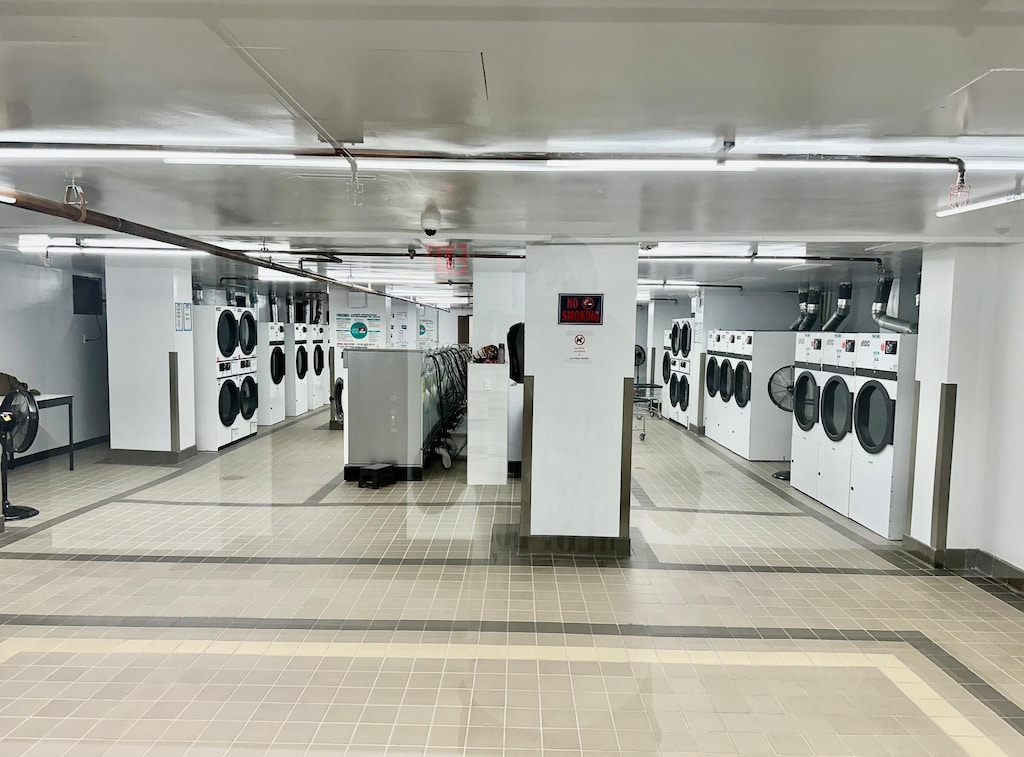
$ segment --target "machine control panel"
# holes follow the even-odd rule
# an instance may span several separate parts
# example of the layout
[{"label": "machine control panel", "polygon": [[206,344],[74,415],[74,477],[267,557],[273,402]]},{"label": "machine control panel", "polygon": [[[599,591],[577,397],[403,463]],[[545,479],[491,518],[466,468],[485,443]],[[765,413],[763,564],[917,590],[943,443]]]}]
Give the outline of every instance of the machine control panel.
[{"label": "machine control panel", "polygon": [[899,363],[898,352],[899,339],[898,335],[872,334],[858,341],[856,360],[856,366],[858,370],[862,369],[891,372],[897,372]]}]

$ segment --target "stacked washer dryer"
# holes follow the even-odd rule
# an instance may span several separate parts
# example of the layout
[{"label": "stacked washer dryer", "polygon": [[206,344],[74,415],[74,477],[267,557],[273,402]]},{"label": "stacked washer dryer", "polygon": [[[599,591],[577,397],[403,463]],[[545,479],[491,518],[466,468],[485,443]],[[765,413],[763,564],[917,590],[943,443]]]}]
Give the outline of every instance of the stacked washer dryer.
[{"label": "stacked washer dryer", "polygon": [[326,327],[320,324],[310,324],[309,329],[310,342],[309,346],[310,368],[307,378],[308,398],[308,406],[310,410],[317,409],[327,404],[329,400],[329,377],[327,373],[327,344]]},{"label": "stacked washer dryer", "polygon": [[254,309],[217,306],[195,306],[193,310],[195,398],[196,402],[196,444],[199,451],[215,451],[255,433],[258,401],[257,366],[252,354],[257,347],[257,332]]},{"label": "stacked washer dryer", "polygon": [[673,322],[672,336],[675,364],[673,369],[676,380],[675,403],[676,415],[675,420],[685,428],[689,428],[691,417],[691,402],[693,398],[693,367],[694,361],[692,352],[693,348],[693,319],[678,319]]},{"label": "stacked washer dryer", "polygon": [[288,418],[304,414],[309,408],[309,390],[307,385],[309,369],[309,325],[304,323],[285,324],[285,355],[289,369],[287,370],[285,380],[285,413]]},{"label": "stacked washer dryer", "polygon": [[673,411],[671,400],[671,381],[672,373],[671,369],[672,359],[671,330],[665,330],[664,335],[661,365],[662,388],[661,393],[661,413],[663,418],[671,419]]},{"label": "stacked washer dryer", "polygon": [[856,348],[855,398],[852,424],[858,441],[853,446],[850,481],[849,517],[888,539],[899,539],[903,537],[909,493],[917,339],[916,335],[884,334],[869,334],[858,337]]},{"label": "stacked washer dryer", "polygon": [[817,499],[818,486],[819,406],[820,390],[824,382],[822,371],[822,356],[823,334],[805,332],[797,335],[794,365],[795,379],[791,453],[792,457],[790,479],[792,486],[807,495]]},{"label": "stacked washer dryer", "polygon": [[258,424],[264,426],[274,425],[285,420],[285,381],[288,362],[285,355],[285,324],[277,322],[258,324],[259,337],[257,347],[258,379],[262,391],[258,411]]},{"label": "stacked washer dryer", "polygon": [[819,412],[820,419],[818,441],[818,482],[814,497],[838,513],[849,516],[851,463],[854,444],[852,422],[853,416],[857,334],[830,333],[825,335],[822,357],[822,381],[820,385]]},{"label": "stacked washer dryer", "polygon": [[[708,437],[737,454],[751,461],[781,461],[790,459],[792,434],[790,413],[780,409],[772,402],[767,390],[767,384],[772,375],[780,368],[792,365],[796,339],[792,332],[713,331],[713,346],[709,347],[706,377],[705,422]],[[717,376],[717,392],[712,382]]]}]

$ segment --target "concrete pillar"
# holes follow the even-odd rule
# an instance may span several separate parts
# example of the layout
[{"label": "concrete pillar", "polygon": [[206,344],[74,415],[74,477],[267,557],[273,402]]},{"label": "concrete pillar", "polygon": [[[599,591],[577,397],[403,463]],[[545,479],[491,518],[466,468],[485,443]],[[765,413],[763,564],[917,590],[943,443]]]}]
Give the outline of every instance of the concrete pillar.
[{"label": "concrete pillar", "polygon": [[106,262],[106,279],[111,458],[128,462],[176,463],[196,453],[193,335],[191,329],[192,282],[190,258],[170,255],[125,256],[109,257]]},{"label": "concrete pillar", "polygon": [[[526,409],[524,429],[524,470],[521,548],[537,552],[599,552],[607,554],[629,554],[629,498],[632,438],[632,396],[638,250],[635,245],[602,246],[566,245],[528,248],[526,266]],[[603,295],[603,322],[599,325],[559,325],[560,294]]]}]

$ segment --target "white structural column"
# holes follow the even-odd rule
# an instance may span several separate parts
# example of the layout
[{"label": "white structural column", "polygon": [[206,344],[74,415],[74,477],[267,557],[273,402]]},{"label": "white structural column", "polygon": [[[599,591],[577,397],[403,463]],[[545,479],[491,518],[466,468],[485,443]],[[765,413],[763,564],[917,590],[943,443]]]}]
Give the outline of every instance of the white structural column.
[{"label": "white structural column", "polygon": [[188,258],[155,255],[110,257],[106,263],[107,321],[111,448],[116,459],[161,462],[173,462],[195,454],[195,405],[193,335],[189,321],[192,297],[191,262]]},{"label": "white structural column", "polygon": [[[638,250],[635,245],[602,246],[566,245],[529,247],[527,254],[525,371],[527,376],[527,421],[524,432],[524,483],[521,547],[536,551],[628,551],[633,353],[635,335]],[[559,325],[560,294],[603,295],[603,324]]]},{"label": "white structural column", "polygon": [[[999,326],[998,309],[1016,299],[1011,276],[1024,275],[1024,267],[1016,265],[1016,272],[1003,271],[1013,257],[997,248],[931,247],[924,254],[917,365],[919,387],[917,436],[912,506],[906,547],[940,563],[946,563],[946,550],[993,549],[998,540],[987,526],[997,514],[1000,482],[991,478],[991,467],[999,465],[1004,450],[995,445],[1020,403],[1013,398],[1015,390],[1009,385],[998,391],[1002,361],[1024,365],[1013,342],[999,336],[1012,333]],[[1001,558],[1024,560],[1024,548],[1018,544]],[[1016,529],[1024,524],[1024,517],[1015,517]],[[1019,490],[1011,498],[1019,503]],[[1019,435],[1013,445],[1019,448]]]}]

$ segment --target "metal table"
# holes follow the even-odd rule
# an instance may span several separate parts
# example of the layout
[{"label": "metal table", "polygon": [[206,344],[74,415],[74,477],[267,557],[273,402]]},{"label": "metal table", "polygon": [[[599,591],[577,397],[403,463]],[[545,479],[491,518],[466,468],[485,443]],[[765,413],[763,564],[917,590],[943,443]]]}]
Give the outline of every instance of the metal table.
[{"label": "metal table", "polygon": [[69,470],[74,472],[74,449],[73,416],[73,394],[41,394],[35,397],[38,406],[40,410],[62,406],[67,406],[68,412],[68,439],[69,461]]}]

